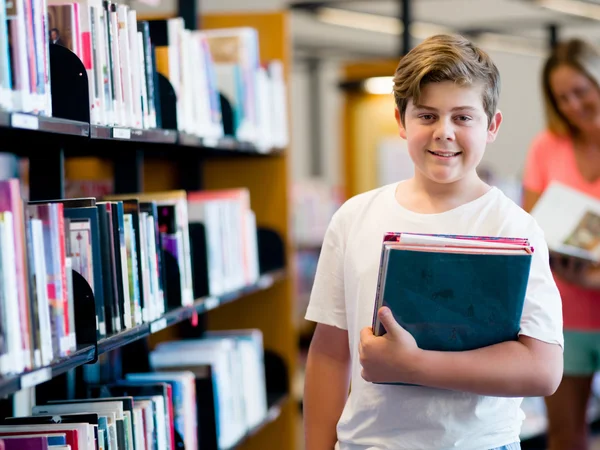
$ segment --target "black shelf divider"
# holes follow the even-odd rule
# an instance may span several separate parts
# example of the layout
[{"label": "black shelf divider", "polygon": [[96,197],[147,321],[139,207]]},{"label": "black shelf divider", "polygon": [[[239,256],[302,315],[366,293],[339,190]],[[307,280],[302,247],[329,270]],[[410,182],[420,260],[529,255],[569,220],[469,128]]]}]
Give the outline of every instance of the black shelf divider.
[{"label": "black shelf divider", "polygon": [[39,151],[29,157],[29,177],[30,181],[29,186],[29,197],[31,201],[46,200],[64,198],[65,194],[64,149],[60,146],[52,147],[42,152]]}]

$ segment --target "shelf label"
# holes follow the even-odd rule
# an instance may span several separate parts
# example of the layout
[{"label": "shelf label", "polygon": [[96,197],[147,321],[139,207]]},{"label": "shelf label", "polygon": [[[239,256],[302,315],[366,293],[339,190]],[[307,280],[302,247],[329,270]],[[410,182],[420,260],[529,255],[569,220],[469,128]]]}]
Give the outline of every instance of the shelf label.
[{"label": "shelf label", "polygon": [[259,288],[264,290],[270,288],[274,283],[273,277],[269,275],[263,275],[265,276],[260,277],[256,284]]},{"label": "shelf label", "polygon": [[162,318],[160,319],[155,321],[151,323],[150,328],[150,332],[153,334],[166,328],[167,326],[167,322],[166,318]]},{"label": "shelf label", "polygon": [[204,138],[203,141],[203,145],[210,148],[215,147],[215,149],[218,145],[218,139],[214,138]]},{"label": "shelf label", "polygon": [[45,368],[26,374],[21,377],[21,389],[26,389],[37,385],[50,380],[52,376],[52,372],[50,368]]},{"label": "shelf label", "polygon": [[12,113],[11,118],[11,126],[15,128],[27,129],[32,130],[39,130],[39,119],[37,116],[25,114],[17,113]]},{"label": "shelf label", "polygon": [[219,305],[219,299],[216,297],[207,297],[204,301],[204,303],[206,310],[211,310],[217,308]]},{"label": "shelf label", "polygon": [[126,139],[131,139],[131,129],[127,128],[113,128],[113,138]]}]

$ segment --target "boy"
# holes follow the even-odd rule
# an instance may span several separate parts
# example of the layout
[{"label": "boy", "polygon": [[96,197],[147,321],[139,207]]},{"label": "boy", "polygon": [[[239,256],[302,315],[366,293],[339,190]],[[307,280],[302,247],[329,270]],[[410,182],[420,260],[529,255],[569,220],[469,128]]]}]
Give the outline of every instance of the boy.
[{"label": "boy", "polygon": [[[395,113],[401,137],[405,139],[415,168],[414,178],[356,196],[345,203],[333,217],[326,234],[306,318],[318,322],[307,361],[304,407],[307,450],[447,450],[517,449],[523,414],[519,408],[523,396],[548,396],[556,390],[562,375],[562,317],[560,297],[549,268],[548,251],[541,229],[531,217],[497,189],[486,185],[475,173],[487,145],[495,140],[503,117],[497,109],[500,82],[498,70],[487,54],[462,37],[441,35],[428,38],[401,59],[394,78]],[[380,338],[373,335],[371,326],[382,238],[387,231],[527,237],[535,248],[518,340],[464,352],[437,352],[420,350],[411,335],[398,325],[387,308],[377,311],[388,333]],[[402,382],[421,386],[377,384],[373,382]]]}]

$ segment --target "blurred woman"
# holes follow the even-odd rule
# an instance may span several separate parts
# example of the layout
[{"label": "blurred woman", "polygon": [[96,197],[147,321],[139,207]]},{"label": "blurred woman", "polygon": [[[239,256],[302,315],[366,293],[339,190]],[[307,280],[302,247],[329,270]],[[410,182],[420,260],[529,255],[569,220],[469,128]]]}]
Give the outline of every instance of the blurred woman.
[{"label": "blurred woman", "polygon": [[[529,151],[523,181],[524,189],[523,208],[530,211],[544,191],[553,180],[600,199],[600,51],[590,44],[581,40],[574,39],[559,44],[555,47],[544,66],[542,80],[547,122],[547,129],[536,137]],[[549,423],[548,438],[549,450],[587,450],[587,433],[586,412],[594,373],[600,369],[600,287],[598,269],[574,259],[551,255],[551,263],[556,282],[562,296],[565,346],[564,351],[564,376],[560,386],[554,395],[546,399]],[[557,209],[557,218],[562,214]]]}]

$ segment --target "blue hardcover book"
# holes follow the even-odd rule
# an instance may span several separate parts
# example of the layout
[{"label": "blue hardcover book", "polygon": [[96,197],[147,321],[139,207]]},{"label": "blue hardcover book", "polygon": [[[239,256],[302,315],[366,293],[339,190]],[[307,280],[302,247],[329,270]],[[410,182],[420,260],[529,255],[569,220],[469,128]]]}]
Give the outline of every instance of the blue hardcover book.
[{"label": "blue hardcover book", "polygon": [[517,339],[528,280],[533,249],[526,240],[521,239],[456,236],[452,237],[395,233],[388,233],[384,238],[373,320],[374,335],[383,335],[386,331],[376,316],[380,306],[388,306],[399,324],[413,335],[420,348],[439,351],[465,351]]}]

